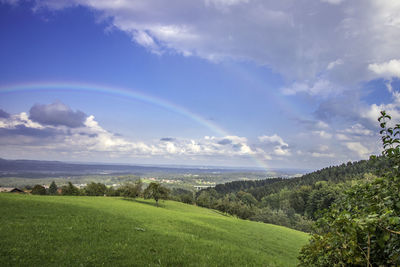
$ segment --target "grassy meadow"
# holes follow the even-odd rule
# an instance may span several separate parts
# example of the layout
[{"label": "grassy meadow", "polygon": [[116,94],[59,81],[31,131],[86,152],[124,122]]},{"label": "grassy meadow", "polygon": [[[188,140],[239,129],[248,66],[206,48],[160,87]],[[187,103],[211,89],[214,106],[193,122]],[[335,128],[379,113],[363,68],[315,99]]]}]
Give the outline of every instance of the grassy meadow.
[{"label": "grassy meadow", "polygon": [[216,211],[171,201],[162,202],[160,207],[155,206],[154,201],[141,199],[133,200],[105,197],[45,196],[21,195],[2,193],[0,197],[0,266],[292,266],[296,265],[298,252],[308,239],[308,234],[278,226],[242,220],[220,214]]}]

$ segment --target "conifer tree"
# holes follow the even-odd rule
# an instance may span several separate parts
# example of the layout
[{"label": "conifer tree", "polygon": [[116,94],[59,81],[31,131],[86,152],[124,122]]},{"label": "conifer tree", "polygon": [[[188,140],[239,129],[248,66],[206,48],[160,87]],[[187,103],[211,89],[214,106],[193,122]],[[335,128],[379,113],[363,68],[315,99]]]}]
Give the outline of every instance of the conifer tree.
[{"label": "conifer tree", "polygon": [[49,190],[49,194],[52,195],[56,195],[57,193],[58,188],[55,182],[53,180],[52,183],[50,185]]}]

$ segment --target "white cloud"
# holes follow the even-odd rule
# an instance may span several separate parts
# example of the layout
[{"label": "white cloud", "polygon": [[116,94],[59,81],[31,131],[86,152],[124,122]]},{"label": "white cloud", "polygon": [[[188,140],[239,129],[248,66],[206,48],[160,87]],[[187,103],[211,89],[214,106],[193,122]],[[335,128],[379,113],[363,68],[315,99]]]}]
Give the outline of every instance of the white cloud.
[{"label": "white cloud", "polygon": [[346,142],[346,147],[350,150],[354,152],[359,156],[363,158],[365,158],[369,156],[371,152],[371,151],[359,142],[348,142],[347,144]]},{"label": "white cloud", "polygon": [[[124,137],[118,136],[101,127],[93,115],[87,116],[82,127],[68,127],[64,125],[52,126],[54,125],[45,125],[31,121],[26,113],[19,113],[21,114],[12,115],[7,118],[0,118],[0,143],[5,146],[17,144],[27,150],[32,149],[39,149],[42,151],[52,152],[76,153],[88,155],[94,155],[98,153],[114,158],[139,157],[143,158],[156,156],[159,157],[218,157],[222,158],[231,157],[247,157],[257,155],[267,160],[268,156],[261,148],[252,148],[248,143],[247,138],[238,136],[227,136],[219,138],[215,137],[206,137],[197,140],[189,139],[181,139],[171,138],[145,142],[128,140]],[[282,154],[287,153],[283,150]]]},{"label": "white cloud", "polygon": [[319,145],[319,151],[324,152],[329,150],[329,146],[325,145]]},{"label": "white cloud", "polygon": [[331,70],[335,68],[335,67],[343,64],[343,60],[341,59],[337,59],[337,60],[330,62],[327,67],[327,70]]},{"label": "white cloud", "polygon": [[335,156],[335,154],[331,153],[324,153],[316,152],[312,152],[311,155],[312,157],[319,158],[323,157],[334,158]]},{"label": "white cloud", "polygon": [[281,146],[288,146],[288,144],[284,142],[282,138],[276,134],[275,134],[271,136],[266,136],[266,135],[258,137],[259,141],[262,142],[273,143],[277,143]]},{"label": "white cloud", "polygon": [[326,123],[322,121],[318,121],[316,125],[317,127],[318,128],[325,129],[329,128],[329,125]]},{"label": "white cloud", "polygon": [[145,31],[139,30],[138,31],[134,31],[132,35],[133,39],[139,44],[147,48],[154,53],[159,54],[161,53],[161,51],[159,47],[155,42],[153,38],[147,33]]},{"label": "white cloud", "polygon": [[[352,84],[369,79],[368,63],[387,62],[397,57],[400,44],[400,1],[375,1],[356,0],[352,1],[334,0],[315,1],[235,0],[215,0],[193,1],[172,0],[168,1],[156,0],[141,0],[121,1],[99,0],[95,1],[81,0],[36,0],[36,10],[45,7],[56,10],[64,7],[85,6],[94,10],[103,18],[108,16],[113,26],[129,34],[135,42],[158,54],[170,51],[187,56],[195,56],[214,61],[227,60],[251,61],[268,67],[292,81],[308,81],[304,84],[296,83],[285,91],[290,94],[305,92],[313,95],[339,90],[341,84]],[[382,72],[398,73],[392,69],[396,62],[392,61]]]},{"label": "white cloud", "polygon": [[367,136],[372,136],[374,133],[370,130],[366,129],[364,126],[359,123],[356,123],[356,124],[342,131],[342,132],[350,134],[362,135]]},{"label": "white cloud", "polygon": [[341,3],[345,1],[343,0],[321,0],[321,2],[324,2],[335,5],[341,4]]},{"label": "white cloud", "polygon": [[322,131],[312,131],[313,134],[318,136],[324,139],[330,139],[332,136],[333,135],[325,131],[321,130]]},{"label": "white cloud", "polygon": [[290,150],[284,147],[280,146],[276,146],[273,151],[275,155],[282,156],[287,156],[291,155],[291,154]]},{"label": "white cloud", "polygon": [[266,136],[266,135],[258,137],[259,141],[263,143],[277,144],[277,145],[273,147],[273,154],[279,156],[290,156],[291,154],[289,147],[289,146],[281,137],[276,134],[275,134],[271,136]]},{"label": "white cloud", "polygon": [[207,6],[214,5],[215,7],[220,9],[223,8],[240,4],[244,3],[248,3],[250,1],[248,0],[205,0],[205,5]]},{"label": "white cloud", "polygon": [[[43,125],[30,121],[27,113],[20,113],[0,119],[0,144],[2,148],[0,157],[12,157],[25,158],[29,155],[33,158],[38,158],[34,155],[41,155],[44,160],[51,155],[56,159],[62,156],[70,160],[74,157],[78,160],[95,160],[120,162],[150,160],[157,162],[206,162],[211,165],[215,162],[235,162],[240,165],[244,162],[255,162],[254,157],[260,161],[269,163],[293,166],[302,163],[299,167],[304,167],[306,162],[311,162],[319,166],[329,164],[336,164],[343,154],[348,159],[348,150],[353,151],[353,160],[367,157],[371,151],[378,151],[380,146],[374,143],[370,134],[365,128],[357,124],[336,133],[336,139],[345,142],[340,145],[335,144],[329,139],[333,135],[322,130],[313,132],[323,139],[318,142],[313,138],[311,144],[301,139],[296,143],[296,149],[293,153],[287,141],[278,135],[262,136],[250,143],[246,137],[232,135],[221,137],[207,136],[197,139],[175,138],[162,138],[155,140],[130,140],[122,136],[114,134],[101,126],[94,116],[87,116],[83,126],[71,128],[64,125],[55,126],[51,125]],[[371,142],[359,139],[351,130],[368,137]],[[309,135],[302,138],[310,139]],[[310,146],[314,147],[311,151]]]},{"label": "white cloud", "polygon": [[14,128],[18,126],[22,125],[28,128],[38,129],[42,129],[45,127],[40,124],[29,119],[29,116],[24,112],[21,113],[13,115],[8,119],[5,119],[1,120],[0,118],[0,127],[7,128]]},{"label": "white cloud", "polygon": [[395,77],[400,78],[400,60],[394,59],[390,60],[390,61],[379,64],[376,63],[368,65],[368,69],[375,73],[378,77],[386,78],[389,79]]},{"label": "white cloud", "polygon": [[337,135],[336,133],[336,138],[341,141],[346,141],[350,140],[350,136],[349,138],[348,136],[344,134],[338,133]]},{"label": "white cloud", "polygon": [[310,95],[322,95],[326,96],[333,93],[337,93],[341,91],[343,89],[338,86],[333,84],[328,80],[320,79],[318,79],[313,83],[309,84],[296,82],[289,87],[283,88],[282,90],[283,94],[288,95],[294,95],[300,93],[306,93]]},{"label": "white cloud", "polygon": [[380,112],[384,110],[385,111],[389,114],[390,114],[392,118],[392,122],[395,121],[400,121],[400,92],[394,89],[389,81],[386,85],[388,90],[392,95],[392,102],[387,104],[372,104],[360,110],[360,117],[368,120],[372,123],[376,124],[378,119],[380,116]]}]

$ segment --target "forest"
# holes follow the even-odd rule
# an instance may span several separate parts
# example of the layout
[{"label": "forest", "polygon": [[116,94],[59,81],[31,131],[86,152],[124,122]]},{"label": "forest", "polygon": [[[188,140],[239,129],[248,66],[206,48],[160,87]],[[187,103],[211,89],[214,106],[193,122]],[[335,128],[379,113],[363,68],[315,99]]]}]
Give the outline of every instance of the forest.
[{"label": "forest", "polygon": [[[384,157],[380,156],[365,160],[329,167],[295,178],[288,179],[276,178],[254,181],[236,181],[218,185],[214,188],[209,188],[197,192],[194,201],[199,206],[216,209],[241,218],[281,225],[304,231],[311,231],[312,222],[318,219],[324,210],[341,197],[341,193],[360,180],[371,180],[390,169],[390,162]],[[182,193],[175,198],[187,201],[189,192]]]}]

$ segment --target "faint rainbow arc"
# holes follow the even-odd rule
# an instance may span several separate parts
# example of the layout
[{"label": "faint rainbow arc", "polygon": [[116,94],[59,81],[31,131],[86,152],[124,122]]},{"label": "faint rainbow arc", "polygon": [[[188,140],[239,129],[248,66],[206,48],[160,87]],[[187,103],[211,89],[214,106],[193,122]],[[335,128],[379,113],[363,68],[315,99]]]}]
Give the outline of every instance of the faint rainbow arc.
[{"label": "faint rainbow arc", "polygon": [[46,82],[44,83],[32,83],[4,86],[0,86],[0,92],[13,92],[24,91],[47,90],[59,90],[74,91],[78,92],[82,90],[89,92],[99,92],[107,94],[118,95],[124,97],[128,97],[150,104],[155,105],[174,112],[195,121],[222,136],[230,135],[226,131],[219,126],[190,111],[183,107],[153,96],[150,96],[140,92],[127,89],[121,87],[107,86],[95,84],[81,83],[69,83],[71,82],[61,83]]},{"label": "faint rainbow arc", "polygon": [[[84,91],[88,92],[108,94],[131,98],[142,102],[157,106],[181,115],[192,120],[209,129],[222,137],[231,136],[228,132],[218,125],[190,111],[184,107],[175,104],[163,99],[148,95],[138,91],[136,91],[122,87],[84,83],[68,82],[36,82],[32,83],[25,83],[9,85],[4,85],[0,86],[0,93],[9,92],[41,91],[47,90],[51,91],[58,90],[73,91],[77,92]],[[250,155],[261,168],[268,169],[265,163],[254,155]]]}]

